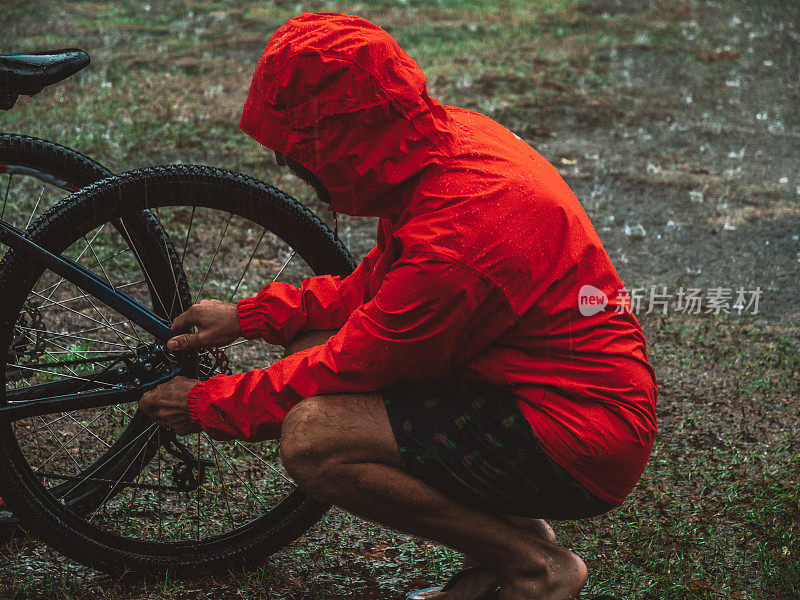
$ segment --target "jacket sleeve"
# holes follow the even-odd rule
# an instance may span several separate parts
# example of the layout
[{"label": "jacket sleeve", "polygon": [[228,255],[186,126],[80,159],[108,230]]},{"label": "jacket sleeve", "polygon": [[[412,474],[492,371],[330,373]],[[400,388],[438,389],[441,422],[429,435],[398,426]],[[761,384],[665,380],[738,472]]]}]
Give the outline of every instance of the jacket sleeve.
[{"label": "jacket sleeve", "polygon": [[299,289],[292,285],[280,282],[272,282],[254,297],[241,300],[236,307],[243,337],[247,339],[264,339],[270,343],[286,346],[301,331],[338,329],[343,325],[353,311],[366,300],[368,275],[377,260],[379,249],[376,245],[365,257],[353,273],[344,278],[327,275],[310,277],[304,281]]},{"label": "jacket sleeve", "polygon": [[354,310],[341,329],[325,343],[287,357],[264,369],[228,376],[218,375],[192,388],[189,397],[189,415],[213,437],[219,439],[237,438],[252,441],[277,438],[283,421],[289,410],[303,398],[326,394],[376,391],[397,384],[436,380],[451,372],[477,354],[514,323],[515,316],[502,291],[490,281],[469,267],[432,253],[424,253],[400,259],[387,274],[373,299]]}]

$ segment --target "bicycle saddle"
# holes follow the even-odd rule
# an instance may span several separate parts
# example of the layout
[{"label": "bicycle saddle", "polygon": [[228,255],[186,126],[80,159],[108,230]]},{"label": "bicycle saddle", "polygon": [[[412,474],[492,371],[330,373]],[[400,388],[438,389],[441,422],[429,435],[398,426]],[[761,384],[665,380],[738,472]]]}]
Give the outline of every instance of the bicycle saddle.
[{"label": "bicycle saddle", "polygon": [[61,50],[16,54],[10,54],[0,55],[0,109],[10,109],[20,94],[33,96],[47,86],[67,78],[88,65],[90,61],[88,54],[78,49],[66,49]]}]

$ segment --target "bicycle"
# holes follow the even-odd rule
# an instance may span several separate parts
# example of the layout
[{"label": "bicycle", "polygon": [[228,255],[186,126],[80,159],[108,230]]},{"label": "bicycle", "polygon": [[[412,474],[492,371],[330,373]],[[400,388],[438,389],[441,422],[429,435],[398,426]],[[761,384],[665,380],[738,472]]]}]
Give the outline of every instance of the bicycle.
[{"label": "bicycle", "polygon": [[[202,433],[178,439],[137,411],[135,403],[144,392],[178,374],[206,378],[220,372],[266,366],[264,359],[280,359],[281,351],[265,344],[256,350],[239,342],[197,354],[174,355],[162,346],[172,335],[170,320],[206,294],[232,301],[248,292],[247,272],[258,268],[260,284],[279,279],[296,284],[312,274],[348,275],[356,264],[340,241],[316,215],[281,190],[242,174],[207,166],[179,165],[145,168],[113,176],[100,166],[92,172],[96,182],[73,181],[81,189],[56,204],[21,231],[0,217],[0,242],[10,247],[0,263],[0,288],[5,296],[0,312],[0,353],[6,356],[0,376],[0,493],[24,527],[63,553],[103,571],[190,574],[236,568],[259,562],[303,533],[328,509],[300,493],[281,467],[276,443],[215,442]],[[0,71],[12,72],[0,94],[0,104],[10,109],[19,93],[31,94],[80,70],[74,50],[54,53],[0,56]],[[48,181],[57,171],[44,159],[38,180]],[[48,68],[32,73],[30,65],[45,62]]]}]

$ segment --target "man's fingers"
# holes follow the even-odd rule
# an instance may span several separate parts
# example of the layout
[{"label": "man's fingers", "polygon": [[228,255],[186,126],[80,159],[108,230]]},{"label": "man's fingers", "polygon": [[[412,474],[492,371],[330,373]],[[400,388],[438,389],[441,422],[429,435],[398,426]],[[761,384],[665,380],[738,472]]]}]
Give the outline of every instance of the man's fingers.
[{"label": "man's fingers", "polygon": [[191,306],[188,310],[182,313],[175,318],[172,324],[172,328],[176,330],[181,330],[186,329],[195,324],[190,314],[192,309]]},{"label": "man's fingers", "polygon": [[198,348],[201,346],[200,339],[200,335],[196,333],[190,333],[177,336],[167,341],[167,348],[170,350],[189,350]]}]

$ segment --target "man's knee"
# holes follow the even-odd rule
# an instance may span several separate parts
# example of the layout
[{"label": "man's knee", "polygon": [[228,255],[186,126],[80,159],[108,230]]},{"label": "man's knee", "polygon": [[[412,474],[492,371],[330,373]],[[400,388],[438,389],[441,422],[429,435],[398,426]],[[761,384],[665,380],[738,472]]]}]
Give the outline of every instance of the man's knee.
[{"label": "man's knee", "polygon": [[302,401],[290,410],[283,422],[280,445],[281,456],[285,468],[302,490],[318,499],[323,494],[327,464],[335,460],[335,448],[331,438],[330,426],[326,419],[323,398],[311,397]]},{"label": "man's knee", "polygon": [[383,463],[397,466],[402,462],[380,394],[356,394],[352,395],[334,395],[306,398],[289,411],[283,423],[280,448],[283,462],[286,469],[301,489],[316,499],[333,502],[342,484],[343,468],[356,463]]}]

